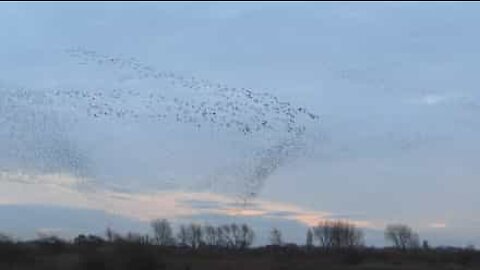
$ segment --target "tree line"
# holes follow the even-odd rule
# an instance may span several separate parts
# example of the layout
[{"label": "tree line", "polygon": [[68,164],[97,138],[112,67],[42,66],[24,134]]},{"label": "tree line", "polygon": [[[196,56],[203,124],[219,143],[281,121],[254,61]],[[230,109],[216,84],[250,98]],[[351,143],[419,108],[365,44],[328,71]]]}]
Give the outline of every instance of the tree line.
[{"label": "tree line", "polygon": [[[256,235],[254,231],[249,225],[232,223],[220,225],[199,224],[191,223],[173,227],[167,219],[159,219],[151,222],[151,232],[146,234],[132,233],[119,233],[111,229],[106,230],[105,236],[89,235],[80,234],[70,242],[53,235],[40,235],[37,239],[30,241],[16,241],[0,233],[0,269],[29,269],[120,270],[135,269],[139,270],[184,269],[225,269],[225,263],[229,264],[228,269],[245,269],[247,264],[249,269],[265,269],[264,261],[271,262],[273,269],[318,269],[322,265],[326,266],[347,264],[352,265],[374,262],[384,265],[396,265],[405,263],[410,265],[431,264],[433,269],[441,265],[480,266],[480,254],[472,248],[430,248],[425,240],[421,246],[419,236],[412,228],[402,224],[390,224],[385,227],[385,238],[393,248],[375,248],[365,246],[364,231],[353,223],[345,221],[324,221],[307,229],[304,244],[300,245],[289,243],[284,240],[281,230],[273,227],[268,236],[268,245],[253,247]],[[207,260],[208,268],[201,267]],[[478,268],[458,268],[462,269],[480,269]],[[7,268],[16,266],[21,268]]]},{"label": "tree line", "polygon": [[[122,241],[156,245],[166,247],[179,247],[195,249],[205,247],[227,249],[245,249],[251,247],[254,242],[256,235],[254,231],[249,225],[232,223],[220,225],[181,224],[175,234],[170,222],[166,219],[158,219],[151,222],[152,235],[131,233],[124,235],[117,233],[110,229],[106,230],[106,241],[111,242]],[[304,247],[309,248],[319,247],[326,250],[339,249],[351,249],[360,248],[365,245],[364,232],[353,223],[346,221],[324,221],[307,229]],[[409,226],[402,224],[391,224],[386,226],[384,234],[386,241],[393,247],[399,250],[417,249],[421,246],[418,234]],[[292,245],[285,242],[280,229],[274,228],[270,231],[269,240],[269,246],[283,246]],[[74,239],[74,243],[97,242],[103,241],[102,237],[79,235]],[[428,248],[428,241],[423,241],[423,248]]]},{"label": "tree line", "polygon": [[[151,222],[151,227],[153,232],[153,236],[130,233],[123,236],[107,228],[106,237],[109,242],[121,241],[151,244],[166,247],[183,247],[195,249],[202,247],[213,247],[235,249],[244,249],[251,246],[255,238],[255,234],[252,228],[246,224],[239,224],[233,223],[216,226],[212,225],[203,225],[192,223],[187,225],[183,224],[179,226],[177,234],[175,234],[169,221],[165,219],[159,219]],[[82,235],[76,240],[85,240],[89,241],[87,236]]]}]

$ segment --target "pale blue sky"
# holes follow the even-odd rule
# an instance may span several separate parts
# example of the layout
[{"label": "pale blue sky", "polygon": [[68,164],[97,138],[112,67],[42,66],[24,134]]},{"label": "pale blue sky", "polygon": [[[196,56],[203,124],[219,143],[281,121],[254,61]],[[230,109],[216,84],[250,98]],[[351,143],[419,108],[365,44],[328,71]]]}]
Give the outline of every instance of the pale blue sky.
[{"label": "pale blue sky", "polygon": [[[433,244],[480,245],[479,173],[480,93],[477,89],[480,38],[478,34],[480,5],[476,3],[122,3],[11,3],[0,4],[0,91],[68,89],[163,88],[159,81],[135,79],[128,71],[117,71],[107,66],[79,65],[65,53],[65,49],[81,47],[104,55],[132,57],[157,69],[269,93],[298,106],[304,106],[321,117],[319,123],[308,126],[307,150],[287,160],[268,177],[259,195],[263,215],[254,216],[261,228],[285,223],[292,241],[302,241],[307,215],[342,217],[361,222],[375,232],[388,222],[409,223]],[[46,121],[53,126],[42,130],[17,123],[17,132],[27,133],[28,143],[8,139],[15,120],[5,120],[0,135],[0,160],[4,165],[0,196],[0,231],[13,229],[18,219],[10,219],[12,204],[35,209],[41,204],[58,217],[57,227],[74,232],[79,226],[72,225],[77,207],[79,221],[85,218],[85,211],[93,211],[92,218],[102,211],[112,216],[110,223],[121,228],[139,222],[143,224],[156,212],[136,215],[123,210],[121,200],[95,202],[97,194],[116,192],[131,194],[132,205],[138,205],[146,192],[180,192],[185,194],[170,200],[182,200],[191,192],[209,193],[199,200],[224,202],[237,188],[238,175],[250,167],[250,154],[269,142],[279,134],[258,135],[251,140],[230,132],[220,132],[207,128],[197,131],[181,125],[160,126],[151,122],[93,122],[87,119],[70,126],[62,126],[60,119]],[[80,187],[48,177],[53,173],[70,173],[73,167],[82,171],[92,184]],[[161,205],[158,215],[181,220],[190,218],[199,206],[180,207],[173,203],[173,210]],[[33,147],[38,155],[28,155],[28,166],[6,154],[10,149],[27,154]],[[229,212],[198,212],[195,220],[213,222]],[[70,192],[78,192],[78,200],[65,198],[57,192],[58,182]],[[291,218],[264,217],[284,208],[295,212]],[[33,216],[33,230],[53,226],[39,216]],[[178,96],[202,100],[208,94],[180,92]],[[53,145],[56,152],[45,161],[40,143],[47,148]],[[55,207],[71,207],[69,222],[62,222],[63,212]],[[381,232],[372,234],[369,243],[383,245]],[[101,220],[98,224],[90,223],[83,227],[90,229],[96,226],[100,232],[106,223]],[[28,188],[11,178],[28,178]],[[51,166],[47,174],[34,169],[46,165]],[[29,176],[12,176],[12,168]],[[126,98],[127,106],[141,106]],[[18,235],[32,235],[20,229]],[[34,178],[46,179],[46,184]]]}]

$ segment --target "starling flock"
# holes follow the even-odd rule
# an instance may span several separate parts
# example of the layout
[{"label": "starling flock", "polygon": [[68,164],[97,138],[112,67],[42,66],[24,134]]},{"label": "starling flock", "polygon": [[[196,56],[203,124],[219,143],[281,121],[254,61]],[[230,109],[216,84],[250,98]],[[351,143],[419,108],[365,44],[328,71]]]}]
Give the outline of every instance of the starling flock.
[{"label": "starling flock", "polygon": [[[278,140],[254,153],[252,159],[254,163],[237,179],[244,184],[240,196],[246,199],[255,198],[261,190],[267,178],[292,155],[298,151],[309,126],[318,123],[319,116],[302,107],[297,107],[269,93],[261,93],[250,89],[238,88],[168,72],[161,72],[132,58],[128,59],[103,55],[96,52],[77,48],[67,50],[68,55],[78,60],[78,64],[110,66],[128,73],[139,80],[148,79],[158,83],[159,88],[139,89],[123,88],[94,90],[62,89],[38,90],[12,89],[0,89],[0,136],[6,136],[10,138],[9,144],[13,144],[18,156],[24,155],[32,157],[49,157],[56,162],[52,169],[61,168],[80,171],[88,165],[88,155],[82,154],[63,132],[70,124],[75,124],[76,116],[83,119],[114,121],[147,121],[158,122],[167,121],[184,124],[200,129],[211,128],[235,132],[242,136],[256,137],[274,134]],[[183,89],[190,92],[190,95],[177,95],[170,89]],[[48,133],[48,140],[36,140],[36,136],[44,136]],[[166,84],[169,90],[163,89]],[[42,141],[43,145],[37,142]]]},{"label": "starling flock", "polygon": [[[139,79],[150,79],[161,80],[168,83],[177,88],[185,88],[193,91],[194,95],[187,100],[176,97],[170,100],[157,91],[125,91],[117,90],[115,95],[107,98],[134,97],[141,97],[145,103],[145,109],[149,109],[149,118],[164,118],[170,115],[164,111],[170,111],[177,121],[198,125],[205,123],[211,123],[222,128],[232,128],[246,135],[267,130],[272,130],[276,132],[286,132],[298,135],[302,134],[306,128],[300,119],[303,117],[315,121],[320,117],[303,107],[295,107],[288,102],[281,101],[275,96],[269,93],[259,93],[249,89],[232,87],[195,78],[178,75],[171,72],[160,72],[134,59],[126,59],[102,55],[95,52],[81,49],[71,49],[67,51],[69,55],[78,59],[83,64],[95,63],[101,65],[111,65],[131,72]],[[90,93],[88,97],[91,101],[92,110],[95,117],[110,116],[139,116],[132,111],[116,111],[106,103],[102,103],[102,97],[97,93]],[[196,97],[203,93],[209,93],[208,97],[195,101]],[[85,95],[85,93],[74,93],[78,95]]]}]

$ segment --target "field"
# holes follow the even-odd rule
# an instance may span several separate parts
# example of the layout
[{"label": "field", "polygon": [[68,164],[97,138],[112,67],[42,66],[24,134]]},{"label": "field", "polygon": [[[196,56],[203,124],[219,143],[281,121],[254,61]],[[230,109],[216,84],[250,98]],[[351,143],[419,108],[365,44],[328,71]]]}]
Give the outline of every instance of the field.
[{"label": "field", "polygon": [[108,270],[112,269],[125,270],[129,269],[136,270],[164,269],[181,270],[211,270],[216,269],[235,270],[260,269],[264,270],[273,269],[283,270],[292,269],[304,270],[317,269],[373,269],[403,269],[409,270],[432,269],[480,269],[480,252],[466,249],[422,249],[406,251],[387,249],[362,248],[339,250],[330,250],[292,246],[285,247],[275,246],[237,250],[202,247],[196,249],[176,247],[161,247],[149,244],[121,242],[110,242],[91,244],[76,244],[64,242],[26,242],[22,243],[2,243],[0,250],[0,269],[25,270],[29,269],[36,270],[71,270]]}]

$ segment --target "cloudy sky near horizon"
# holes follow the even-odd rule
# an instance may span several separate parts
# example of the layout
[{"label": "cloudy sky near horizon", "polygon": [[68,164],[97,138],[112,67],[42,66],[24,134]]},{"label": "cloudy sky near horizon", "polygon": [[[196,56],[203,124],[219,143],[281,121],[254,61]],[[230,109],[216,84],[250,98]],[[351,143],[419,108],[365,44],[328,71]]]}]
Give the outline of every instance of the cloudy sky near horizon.
[{"label": "cloudy sky near horizon", "polygon": [[[305,227],[324,219],[338,218],[351,220],[367,230],[367,244],[383,245],[382,229],[386,223],[400,222],[409,224],[434,245],[480,245],[479,173],[480,93],[476,88],[480,38],[475,33],[480,24],[478,3],[218,3],[18,3],[1,3],[0,15],[0,117],[0,230],[27,238],[39,231],[71,234],[88,231],[102,232],[106,226],[126,230],[148,230],[148,220],[163,216],[174,221],[220,222],[247,221],[265,232],[273,226],[282,227],[288,241],[304,242]],[[115,95],[114,89],[125,89],[120,99],[104,100],[116,108],[146,112],[144,97],[128,93],[136,91],[199,103],[205,100],[214,103],[211,90],[190,91],[147,76],[138,76],[138,70],[98,64],[96,60],[72,58],[68,51],[74,47],[111,57],[133,58],[157,70],[269,94],[320,116],[318,121],[302,120],[306,130],[295,151],[274,150],[291,139],[289,133],[267,131],[246,135],[211,124],[202,124],[201,128],[184,123],[151,121],[141,116],[130,119],[80,117],[83,103],[70,96],[52,95],[56,91],[74,90]],[[253,168],[279,163],[254,187],[257,194],[246,202],[243,192]],[[240,115],[240,120],[251,119],[249,115]]]}]

